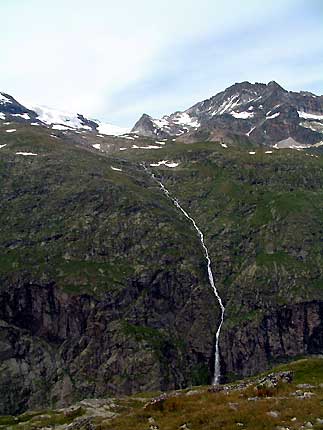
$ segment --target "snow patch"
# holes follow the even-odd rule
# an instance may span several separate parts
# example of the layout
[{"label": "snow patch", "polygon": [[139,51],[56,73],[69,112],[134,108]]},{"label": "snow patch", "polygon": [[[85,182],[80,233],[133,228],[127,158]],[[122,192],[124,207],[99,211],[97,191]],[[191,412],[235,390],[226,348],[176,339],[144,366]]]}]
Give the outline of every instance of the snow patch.
[{"label": "snow patch", "polygon": [[246,133],[247,136],[251,136],[250,135],[256,128],[257,127],[253,127],[249,130],[250,131]]},{"label": "snow patch", "polygon": [[63,125],[55,124],[57,125],[53,125],[52,128],[54,130],[71,130],[71,128],[64,125]]},{"label": "snow patch", "polygon": [[29,125],[33,126],[40,126],[40,124],[34,122]]},{"label": "snow patch", "polygon": [[174,168],[178,166],[179,164],[180,163],[171,162],[167,160],[164,160],[160,161],[156,163],[151,163],[150,166],[154,167],[158,167],[162,165],[165,165],[167,167]]},{"label": "snow patch", "polygon": [[254,117],[254,113],[252,112],[234,112],[234,111],[229,114],[237,119],[248,119]]},{"label": "snow patch", "polygon": [[213,112],[212,111],[212,116],[219,115],[221,115],[228,111],[231,112],[236,106],[240,104],[239,101],[239,94],[231,96],[228,100],[225,100],[219,108]]},{"label": "snow patch", "polygon": [[253,151],[249,151],[250,156],[251,155],[255,155],[257,153]]},{"label": "snow patch", "polygon": [[196,128],[200,127],[200,124],[197,119],[193,119],[190,115],[185,112],[181,113],[179,113],[173,118],[173,122],[180,125],[187,125],[191,127],[196,127]]},{"label": "snow patch", "polygon": [[298,111],[299,118],[300,117],[306,119],[323,120],[323,114],[313,114],[302,111]]},{"label": "snow patch", "polygon": [[135,149],[161,149],[161,147],[160,146],[150,145],[146,146],[142,146],[132,145],[132,148]]},{"label": "snow patch", "polygon": [[273,119],[279,116],[280,114],[280,112],[273,114],[269,116],[266,116],[266,119]]},{"label": "snow patch", "polygon": [[122,169],[111,166],[110,166],[112,170],[122,172]]},{"label": "snow patch", "polygon": [[121,138],[131,140],[135,140],[135,138],[131,136],[120,136]]},{"label": "snow patch", "polygon": [[11,133],[16,132],[16,129],[10,129],[6,130],[7,133]]},{"label": "snow patch", "polygon": [[315,121],[309,121],[301,122],[300,125],[301,126],[308,129],[322,133],[323,133],[323,126],[322,122],[317,121],[313,120]]},{"label": "snow patch", "polygon": [[227,144],[223,143],[221,143],[221,146],[224,148],[228,148]]},{"label": "snow patch", "polygon": [[101,148],[101,145],[99,144],[93,144],[92,147],[98,150],[102,149]]},{"label": "snow patch", "polygon": [[35,156],[39,155],[37,153],[25,152],[16,152],[16,155],[31,156]]},{"label": "snow patch", "polygon": [[22,119],[30,120],[30,116],[26,113],[22,113],[24,114],[13,114],[12,116],[17,117],[24,118]]},{"label": "snow patch", "polygon": [[169,126],[169,122],[168,118],[170,117],[166,116],[165,116],[160,119],[152,119],[152,121],[155,126],[155,127],[163,129],[162,128]]},{"label": "snow patch", "polygon": [[128,149],[129,148],[122,147],[118,149],[121,151],[123,151]]},{"label": "snow patch", "polygon": [[0,145],[0,149],[5,147],[6,146],[8,145],[6,144],[2,144],[4,145]]},{"label": "snow patch", "polygon": [[265,154],[272,154],[274,152],[272,151],[265,151]]},{"label": "snow patch", "polygon": [[319,141],[321,142],[318,142],[312,145],[314,147],[318,147],[323,146],[323,141]]},{"label": "snow patch", "polygon": [[0,118],[1,120],[5,120],[5,116],[3,112],[2,114],[0,111]]}]

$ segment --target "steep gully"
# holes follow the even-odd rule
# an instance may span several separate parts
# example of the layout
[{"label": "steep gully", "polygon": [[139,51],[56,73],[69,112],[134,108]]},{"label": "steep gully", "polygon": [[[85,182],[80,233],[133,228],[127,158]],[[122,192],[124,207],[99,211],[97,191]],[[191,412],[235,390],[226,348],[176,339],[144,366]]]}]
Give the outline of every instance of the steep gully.
[{"label": "steep gully", "polygon": [[210,285],[219,304],[221,309],[221,314],[220,323],[217,330],[216,334],[215,351],[215,361],[213,381],[213,385],[218,385],[220,381],[221,373],[220,360],[219,341],[222,327],[224,320],[225,307],[224,306],[221,298],[215,285],[213,274],[211,267],[211,262],[208,251],[204,241],[204,236],[202,232],[198,226],[193,218],[185,211],[176,198],[172,197],[172,196],[168,190],[160,180],[143,164],[142,166],[145,170],[159,186],[163,192],[183,214],[192,224],[197,232],[201,242],[207,262],[208,276]]}]

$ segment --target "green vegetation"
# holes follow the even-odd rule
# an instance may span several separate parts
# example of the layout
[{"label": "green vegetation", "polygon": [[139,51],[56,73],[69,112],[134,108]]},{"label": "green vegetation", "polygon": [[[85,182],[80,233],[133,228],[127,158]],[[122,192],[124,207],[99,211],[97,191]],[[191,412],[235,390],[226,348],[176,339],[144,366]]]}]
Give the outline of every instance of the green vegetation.
[{"label": "green vegetation", "polygon": [[[323,388],[319,385],[323,383],[323,358],[307,358],[273,369],[274,371],[293,370],[294,378],[292,384],[281,384],[274,388],[260,388],[255,381],[244,388],[234,389],[235,384],[230,385],[231,389],[213,393],[202,387],[179,393],[175,396],[170,394],[166,400],[157,402],[145,408],[140,407],[126,412],[102,427],[104,429],[127,430],[145,428],[149,422],[154,422],[160,429],[175,430],[180,429],[183,425],[192,430],[202,428],[206,430],[220,428],[224,430],[230,430],[238,427],[255,430],[274,430],[279,426],[294,429],[299,429],[301,425],[311,422],[314,429],[323,429],[323,424],[317,419],[322,419]],[[314,384],[300,389],[297,384]],[[307,391],[313,394],[303,398],[301,394]],[[298,390],[299,395],[293,394]]]},{"label": "green vegetation", "polygon": [[277,385],[273,385],[268,378],[268,383],[261,382],[270,372],[250,379],[226,385],[220,390],[210,391],[208,386],[201,386],[169,392],[164,398],[158,393],[148,393],[127,397],[108,399],[106,402],[99,400],[88,406],[76,406],[65,410],[52,410],[28,412],[19,416],[0,417],[0,427],[9,430],[35,430],[43,428],[53,429],[60,425],[63,430],[71,423],[78,425],[77,418],[84,417],[84,429],[87,425],[96,430],[139,430],[153,426],[161,429],[172,430],[186,429],[193,430],[203,429],[208,430],[218,429],[231,430],[238,428],[257,430],[275,430],[279,427],[295,430],[303,427],[318,430],[323,428],[322,404],[323,400],[323,357],[307,357],[276,367],[271,372],[293,371],[293,380],[289,383],[280,381]]},{"label": "green vegetation", "polygon": [[[20,411],[27,406],[28,397],[50,399],[52,385],[60,380],[49,357],[64,361],[64,371],[72,375],[73,399],[118,391],[126,393],[139,391],[177,388],[210,382],[214,339],[219,313],[218,304],[209,286],[205,259],[196,232],[140,165],[167,159],[180,163],[176,168],[151,168],[195,220],[204,233],[211,258],[217,285],[226,307],[224,330],[238,330],[241,325],[256,324],[283,305],[291,305],[323,299],[323,262],[322,233],[323,211],[323,156],[309,157],[303,151],[281,150],[265,155],[265,148],[246,145],[238,141],[226,148],[215,142],[203,142],[191,144],[168,142],[159,150],[119,150],[120,145],[133,144],[120,139],[107,138],[105,145],[112,144],[109,153],[94,151],[91,146],[95,137],[80,136],[77,141],[61,132],[56,140],[47,129],[17,126],[17,133],[0,133],[0,144],[8,144],[1,149],[0,174],[0,246],[0,297],[7,312],[4,331],[9,353],[0,377],[0,394],[6,397],[8,368],[14,372]],[[18,349],[13,349],[10,341],[22,337],[28,363],[41,363],[40,369],[51,368],[42,392],[32,380],[26,390],[20,368],[28,374],[33,370],[17,363]],[[37,291],[36,310],[29,302],[33,287]],[[16,151],[29,151],[39,154],[33,157],[17,156]],[[175,420],[182,421],[178,406],[173,405]],[[214,414],[221,414],[221,405],[214,402]],[[42,352],[29,361],[28,351]],[[4,408],[15,407],[9,395]],[[55,290],[53,296],[39,293]],[[257,152],[253,157],[248,153],[251,149]],[[122,168],[121,172],[113,170],[112,166]],[[248,412],[253,405],[246,403]],[[40,379],[41,370],[35,379]]]},{"label": "green vegetation", "polygon": [[0,429],[17,430],[15,429],[28,430],[33,430],[50,427],[51,428],[55,428],[58,426],[67,425],[71,423],[77,418],[85,414],[85,410],[79,407],[74,410],[68,411],[69,412],[59,411],[46,410],[31,412],[27,412],[18,416],[12,417],[14,416],[0,417]]}]

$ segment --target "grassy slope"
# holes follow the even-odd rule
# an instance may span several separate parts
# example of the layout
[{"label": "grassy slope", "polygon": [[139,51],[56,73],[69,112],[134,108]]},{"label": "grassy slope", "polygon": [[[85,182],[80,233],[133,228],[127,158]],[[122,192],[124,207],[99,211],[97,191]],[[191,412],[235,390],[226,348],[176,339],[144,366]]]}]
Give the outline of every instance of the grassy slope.
[{"label": "grassy slope", "polygon": [[[123,414],[102,429],[126,430],[130,429],[137,430],[144,428],[151,416],[155,422],[162,430],[175,430],[186,424],[189,429],[201,429],[205,430],[218,429],[228,430],[239,428],[258,430],[276,429],[278,425],[292,429],[300,428],[300,425],[311,421],[316,429],[322,429],[323,425],[317,423],[316,418],[323,418],[322,410],[323,398],[323,370],[323,358],[314,358],[301,360],[279,367],[274,370],[292,370],[294,374],[294,380],[292,384],[285,384],[264,393],[254,384],[247,388],[229,392],[212,393],[203,388],[197,389],[195,394],[191,391],[188,396],[184,391],[179,397],[171,397],[165,401],[144,409],[140,407],[135,410]],[[295,391],[299,389],[298,384],[313,384],[312,388],[303,388],[303,392],[309,391],[314,393],[313,398],[301,399],[294,396]],[[279,412],[277,418],[267,415],[271,411]],[[255,397],[257,400],[248,400]],[[295,417],[297,421],[291,421]]]},{"label": "grassy slope", "polygon": [[[246,318],[257,310],[262,311],[275,305],[323,297],[322,229],[323,213],[323,157],[310,157],[301,152],[284,150],[268,154],[262,149],[236,145],[226,149],[215,143],[185,145],[170,143],[160,150],[130,150],[112,154],[109,159],[83,151],[44,134],[44,130],[22,130],[10,135],[0,135],[0,140],[8,143],[7,147],[1,149],[0,171],[2,175],[2,238],[7,252],[1,256],[1,276],[29,266],[34,275],[57,279],[67,291],[86,292],[90,285],[96,284],[97,291],[102,290],[107,280],[118,283],[142,266],[149,259],[158,265],[158,236],[161,230],[170,238],[177,234],[188,244],[193,232],[188,223],[174,210],[151,180],[139,168],[138,163],[167,159],[179,161],[181,165],[175,169],[159,168],[155,170],[169,188],[195,218],[205,233],[220,291],[225,296],[232,319]],[[124,248],[124,241],[130,239],[119,233],[122,226],[130,229],[134,220],[141,234],[131,238],[128,255]],[[146,249],[147,255],[136,253],[135,246],[143,234],[151,234],[150,247]],[[12,156],[15,150],[33,151],[39,153],[38,157]],[[172,254],[181,252],[173,240],[163,252]],[[111,165],[122,167],[123,173],[112,171]],[[160,217],[162,225],[154,226],[154,220]],[[251,149],[256,150],[256,156],[248,153]],[[54,268],[56,273],[46,273]],[[127,222],[131,213],[131,223]]]},{"label": "grassy slope", "polygon": [[[148,190],[146,175],[128,163],[123,174],[113,170],[110,166],[123,168],[122,164],[50,137],[43,129],[20,129],[11,135],[0,135],[0,144],[8,144],[1,151],[0,167],[1,181],[1,241],[4,251],[0,256],[0,279],[6,284],[21,275],[48,282],[53,280],[70,294],[87,293],[98,295],[109,285],[109,289],[118,288],[126,283],[131,276],[143,273],[147,270],[147,260],[154,270],[163,269],[168,254],[176,261],[183,258],[183,239],[186,243],[186,257],[197,253],[193,250],[196,243],[185,240],[191,236],[191,231],[186,229],[186,224],[167,201],[159,198],[158,190]],[[34,157],[14,155],[17,151],[33,152],[39,155]],[[190,268],[200,274],[199,266],[192,260]]]},{"label": "grassy slope", "polygon": [[[292,370],[294,374],[294,378],[291,384],[282,384],[275,388],[263,390],[258,387],[256,382],[252,382],[248,387],[240,388],[234,384],[230,385],[231,389],[216,393],[209,392],[207,387],[199,387],[170,393],[167,400],[145,407],[144,405],[155,396],[149,393],[138,396],[127,397],[120,399],[114,399],[114,410],[118,416],[112,419],[107,414],[94,418],[92,422],[97,430],[140,430],[154,425],[163,430],[176,430],[181,428],[211,430],[215,429],[232,430],[238,428],[257,430],[269,430],[276,429],[280,426],[291,429],[298,429],[307,422],[311,422],[314,429],[318,430],[323,428],[318,420],[323,418],[322,410],[323,396],[323,357],[313,357],[299,360],[279,367],[273,371]],[[12,430],[20,429],[24,430],[39,429],[44,427],[51,428],[58,424],[69,424],[78,416],[86,415],[87,411],[75,407],[75,413],[49,410],[29,412],[17,417],[0,417],[0,427]],[[296,391],[300,393],[309,392],[314,394],[310,397],[305,399],[295,395]],[[277,416],[270,416],[269,412],[274,412]],[[309,384],[312,386],[302,386],[298,384]]]},{"label": "grassy slope", "polygon": [[[273,150],[273,154],[265,154],[266,149],[236,146],[226,149],[215,143],[201,143],[183,146],[178,144],[144,155],[147,161],[169,159],[181,163],[176,169],[159,168],[155,170],[173,194],[194,217],[205,233],[207,244],[210,250],[219,288],[227,303],[227,313],[233,323],[252,317],[279,304],[285,304],[314,299],[323,299],[323,249],[322,245],[323,197],[323,157],[308,151],[300,152],[292,150]],[[248,154],[251,148],[257,155]],[[143,157],[142,152],[134,157]]]}]

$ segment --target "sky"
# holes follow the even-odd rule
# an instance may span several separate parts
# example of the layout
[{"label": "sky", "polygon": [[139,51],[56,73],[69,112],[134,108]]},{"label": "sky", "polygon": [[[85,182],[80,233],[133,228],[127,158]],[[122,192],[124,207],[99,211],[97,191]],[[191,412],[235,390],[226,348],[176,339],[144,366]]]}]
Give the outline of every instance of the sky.
[{"label": "sky", "polygon": [[267,82],[274,80],[289,90],[306,90],[323,95],[323,0],[91,0],[0,0],[0,90],[10,94],[22,102],[27,101],[79,113],[120,126],[131,127],[144,112],[157,117],[187,108],[199,101],[208,98],[236,82]]}]

